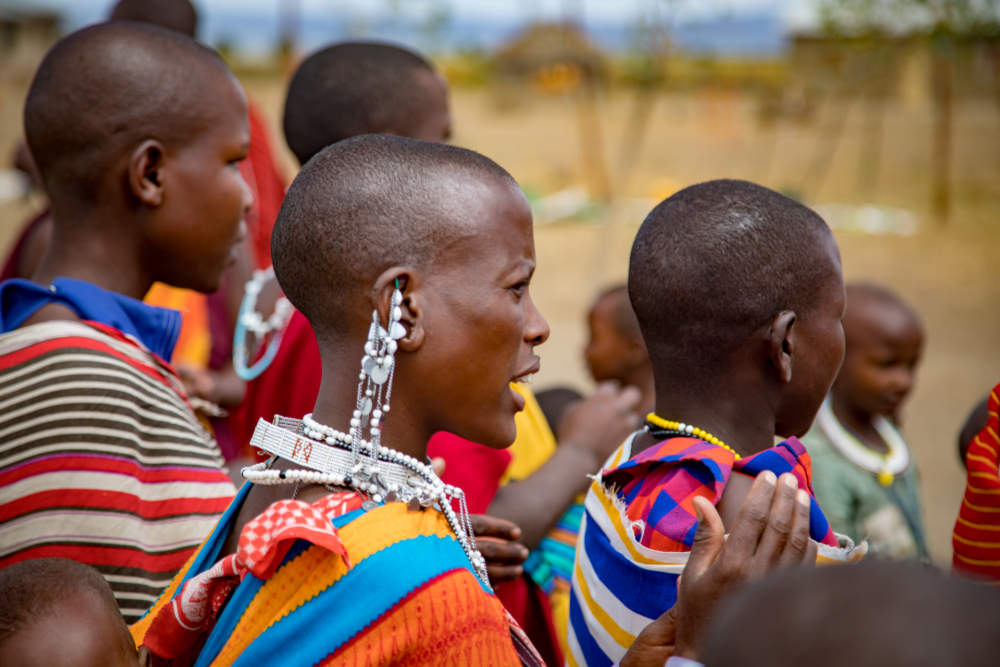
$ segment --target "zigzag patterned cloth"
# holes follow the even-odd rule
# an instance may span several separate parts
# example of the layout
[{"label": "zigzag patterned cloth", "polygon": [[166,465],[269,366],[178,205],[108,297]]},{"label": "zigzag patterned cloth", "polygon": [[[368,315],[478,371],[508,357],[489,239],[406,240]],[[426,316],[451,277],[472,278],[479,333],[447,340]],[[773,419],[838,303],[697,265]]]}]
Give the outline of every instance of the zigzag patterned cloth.
[{"label": "zigzag patterned cloth", "polygon": [[[718,504],[733,469],[753,477],[767,469],[778,475],[791,471],[798,478],[799,486],[812,492],[809,454],[797,439],[791,438],[764,452],[737,461],[730,451],[694,438],[670,438],[630,458],[634,433],[611,457],[587,494],[572,580],[567,662],[572,667],[582,665],[607,667],[620,660],[644,627],[675,604],[677,579],[686,564],[697,526],[692,499],[700,495]],[[821,544],[818,562],[858,560],[866,549],[842,548],[817,504],[812,502],[810,536]]]},{"label": "zigzag patterned cloth", "polygon": [[953,568],[956,574],[994,585],[1000,585],[1000,471],[998,467],[1000,421],[998,415],[1000,384],[991,393],[988,402],[988,420],[986,426],[973,440],[966,455],[967,475],[967,485],[953,534]]},{"label": "zigzag patterned cloth", "polygon": [[[254,559],[245,560],[244,538],[235,557],[218,558],[251,484],[245,484],[211,536],[207,539],[146,616],[130,628],[137,646],[163,647],[184,634],[177,625],[192,626],[191,617],[206,630],[202,636],[183,638],[193,652],[176,658],[161,654],[154,665],[306,667],[333,665],[372,667],[383,665],[542,665],[530,643],[489,589],[480,583],[442,513],[431,509],[410,512],[404,503],[383,504],[370,510],[353,509],[345,502],[338,508],[311,506],[333,518],[331,530],[320,531],[321,535],[290,534],[294,542],[286,543],[271,561],[274,539],[255,537]],[[294,508],[284,508],[283,517],[294,513]],[[349,560],[337,550],[341,543]],[[203,610],[191,605],[201,601]]]}]

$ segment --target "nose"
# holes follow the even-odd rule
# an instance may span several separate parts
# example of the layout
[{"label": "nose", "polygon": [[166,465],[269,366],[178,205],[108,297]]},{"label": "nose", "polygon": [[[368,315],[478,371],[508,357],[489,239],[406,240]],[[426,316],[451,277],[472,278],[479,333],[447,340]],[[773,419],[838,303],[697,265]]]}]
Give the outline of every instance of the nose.
[{"label": "nose", "polygon": [[540,345],[547,341],[551,332],[548,324],[533,302],[530,295],[526,295],[525,311],[526,317],[526,321],[524,337],[525,341],[533,345]]},{"label": "nose", "polygon": [[247,180],[246,173],[249,168],[248,159],[240,163],[239,178],[241,190],[241,198],[243,217],[247,216],[252,209],[255,203],[255,196],[254,191]]}]

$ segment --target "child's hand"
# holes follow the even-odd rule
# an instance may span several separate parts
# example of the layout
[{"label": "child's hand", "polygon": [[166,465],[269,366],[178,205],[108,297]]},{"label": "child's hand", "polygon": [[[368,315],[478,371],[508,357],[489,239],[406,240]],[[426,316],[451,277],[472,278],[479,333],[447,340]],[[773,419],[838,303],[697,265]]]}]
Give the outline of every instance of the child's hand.
[{"label": "child's hand", "polygon": [[558,436],[559,444],[585,453],[594,458],[594,473],[630,434],[641,426],[642,419],[635,411],[642,399],[641,391],[630,386],[620,390],[610,382],[601,384],[592,396],[569,407],[561,421]]},{"label": "child's hand", "polygon": [[642,631],[620,663],[622,667],[662,666],[672,655],[693,659],[699,655],[702,640],[720,603],[739,587],[757,580],[773,569],[815,564],[817,545],[809,537],[809,494],[798,489],[794,475],[787,474],[776,480],[772,472],[763,472],[754,482],[727,540],[721,518],[710,501],[700,497],[693,500],[700,520],[688,563],[680,580],[677,604]]},{"label": "child's hand", "polygon": [[521,529],[512,522],[486,515],[471,515],[470,517],[478,548],[486,561],[490,582],[494,585],[501,582],[519,578],[523,573],[522,563],[527,559],[529,552],[527,548],[516,541],[521,535]]}]

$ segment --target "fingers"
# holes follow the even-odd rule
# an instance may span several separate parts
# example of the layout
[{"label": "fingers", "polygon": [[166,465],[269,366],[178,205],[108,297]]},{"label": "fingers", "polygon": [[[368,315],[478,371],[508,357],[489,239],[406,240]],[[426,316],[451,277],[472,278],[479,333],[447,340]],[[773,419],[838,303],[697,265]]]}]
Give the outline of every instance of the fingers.
[{"label": "fingers", "polygon": [[528,549],[519,543],[496,540],[492,538],[484,538],[477,541],[477,548],[487,562],[497,565],[519,565],[525,561],[529,554]]},{"label": "fingers", "polygon": [[[798,566],[808,559],[811,545],[815,544],[809,537],[811,499],[807,491],[799,489],[796,494],[796,500],[792,524],[785,548],[778,561],[778,567],[784,568]],[[815,564],[815,553],[811,561]]]},{"label": "fingers", "polygon": [[[685,571],[690,575],[689,579],[698,577],[714,563],[726,542],[725,531],[722,520],[713,504],[706,498],[698,496],[694,499],[693,503],[699,520],[698,525]],[[680,589],[680,580],[677,585]]]},{"label": "fingers", "polygon": [[[798,487],[798,482],[794,475],[787,473],[778,478],[777,488],[769,510],[766,527],[762,535],[755,554],[754,562],[760,568],[759,575],[777,565],[785,549],[792,530],[794,517],[798,504],[796,498]],[[808,523],[805,530],[808,538]],[[803,550],[806,544],[801,544]]]},{"label": "fingers", "polygon": [[765,470],[757,476],[740,510],[730,533],[724,557],[739,561],[752,558],[767,524],[770,507],[776,491],[777,479],[773,472]]},{"label": "fingers", "polygon": [[519,565],[500,565],[492,564],[488,562],[486,567],[489,580],[494,585],[504,582],[515,580],[521,577],[524,573],[523,568]]},{"label": "fingers", "polygon": [[643,397],[641,391],[635,387],[630,385],[623,388],[618,396],[619,407],[630,412],[634,411],[638,408]]},{"label": "fingers", "polygon": [[481,537],[491,537],[503,540],[513,541],[519,539],[521,534],[521,530],[517,525],[510,521],[503,519],[481,514],[471,514],[470,518],[474,535],[478,538]]},{"label": "fingers", "polygon": [[440,457],[436,457],[432,459],[432,469],[435,474],[439,477],[444,473],[446,467],[446,463],[444,458]]},{"label": "fingers", "polygon": [[801,563],[803,567],[815,567],[817,562],[818,550],[818,543],[810,538],[805,557]]}]

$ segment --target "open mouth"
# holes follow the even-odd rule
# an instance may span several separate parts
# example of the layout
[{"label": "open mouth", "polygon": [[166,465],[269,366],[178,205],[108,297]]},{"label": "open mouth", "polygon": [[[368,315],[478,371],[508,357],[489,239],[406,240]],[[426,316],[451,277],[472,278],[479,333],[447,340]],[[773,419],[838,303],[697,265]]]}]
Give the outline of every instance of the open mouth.
[{"label": "open mouth", "polygon": [[533,383],[533,376],[540,371],[540,360],[536,358],[534,363],[530,367],[519,373],[511,380],[512,383],[527,384],[529,385]]}]

